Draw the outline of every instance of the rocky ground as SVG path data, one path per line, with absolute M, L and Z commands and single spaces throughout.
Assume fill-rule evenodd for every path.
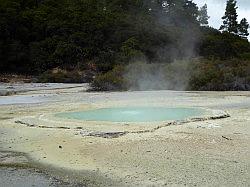
M 87 85 L 51 85 L 47 87 L 23 84 L 16 87 L 21 88 L 30 87 L 24 91 L 20 91 L 17 95 L 0 97 L 0 149 L 3 151 L 24 153 L 29 158 L 28 162 L 30 167 L 39 165 L 40 169 L 48 171 L 49 175 L 73 185 L 92 186 L 250 186 L 250 92 L 185 92 L 163 91 L 135 92 L 108 92 L 104 93 L 86 92 Z M 183 123 L 173 123 L 166 125 L 156 123 L 142 124 L 84 122 L 75 120 L 57 119 L 54 114 L 62 112 L 113 106 L 158 106 L 181 107 L 199 107 L 213 111 L 225 111 L 230 117 L 215 119 L 208 118 L 197 121 L 187 121 Z M 108 133 L 121 132 L 116 136 L 89 134 L 91 132 Z M 4 178 L 7 185 L 10 178 L 4 176 L 1 171 L 10 168 L 5 166 L 0 171 L 0 178 Z M 218 114 L 211 112 L 212 116 Z M 0 158 L 0 163 L 4 162 Z M 43 177 L 42 182 L 46 181 Z

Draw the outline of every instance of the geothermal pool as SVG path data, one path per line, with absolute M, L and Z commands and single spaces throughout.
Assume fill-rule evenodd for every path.
M 99 121 L 120 122 L 157 122 L 171 120 L 181 120 L 185 119 L 199 116 L 203 114 L 204 110 L 196 108 L 178 108 L 156 107 L 120 107 L 118 108 L 104 108 L 92 110 L 75 112 L 62 113 L 56 114 L 56 117 L 60 117 L 70 119 L 74 119 L 86 121 Z

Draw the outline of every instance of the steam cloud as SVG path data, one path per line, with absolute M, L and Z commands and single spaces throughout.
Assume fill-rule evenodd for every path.
M 190 59 L 196 56 L 196 47 L 200 40 L 200 32 L 197 26 L 182 19 L 175 15 L 174 17 L 159 14 L 156 19 L 157 19 L 157 23 L 165 27 L 166 29 L 170 27 L 174 28 L 176 24 L 177 25 L 183 28 L 178 30 L 178 34 L 174 33 L 169 33 L 175 35 L 176 35 L 176 41 L 170 43 L 166 46 L 156 49 L 157 53 L 157 58 L 160 61 L 154 62 L 150 62 L 144 59 L 140 59 L 136 61 L 132 61 L 126 68 L 126 72 L 124 75 L 124 79 L 126 80 L 127 86 L 131 90 L 187 90 L 189 84 L 189 80 L 192 72 L 190 64 L 191 63 Z
M 157 63 L 155 64 L 151 64 L 144 62 L 140 62 L 132 63 L 126 67 L 126 72 L 124 75 L 124 79 L 125 79 L 130 90 L 138 90 L 142 91 L 145 90 L 186 90 L 188 86 L 191 73 L 189 66 L 190 62 L 184 61 L 176 61 L 169 64 L 161 64 Z

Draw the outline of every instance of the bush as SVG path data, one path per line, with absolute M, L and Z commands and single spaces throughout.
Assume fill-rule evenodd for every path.
M 237 59 L 232 59 L 230 60 L 221 61 L 219 60 L 213 61 L 203 60 L 193 69 L 193 73 L 191 76 L 189 84 L 189 90 L 205 90 L 213 91 L 242 90 L 250 90 L 250 61 L 246 61 Z
M 111 91 L 126 90 L 126 84 L 123 78 L 124 67 L 122 66 L 117 66 L 112 69 L 112 70 L 107 72 L 107 73 L 97 75 L 92 82 L 91 85 L 92 90 L 97 91 Z
M 240 55 L 240 57 L 242 60 L 246 60 L 250 61 L 250 52 L 248 53 L 244 53 Z
M 48 82 L 53 83 L 80 83 L 85 82 L 83 78 L 83 74 L 82 73 L 75 70 L 76 71 L 69 71 L 58 69 L 53 69 L 55 70 L 50 70 L 45 72 L 38 77 L 38 82 L 42 82 L 44 83 Z

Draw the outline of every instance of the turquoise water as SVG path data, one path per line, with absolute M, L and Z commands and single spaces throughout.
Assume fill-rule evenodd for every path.
M 88 121 L 100 121 L 121 122 L 150 122 L 172 120 L 182 120 L 184 119 L 201 115 L 204 112 L 200 109 L 194 108 L 177 108 L 155 107 L 122 107 L 120 108 L 105 108 L 86 111 L 75 112 L 63 113 L 56 114 L 57 117 L 61 117 L 70 119 L 74 119 Z

